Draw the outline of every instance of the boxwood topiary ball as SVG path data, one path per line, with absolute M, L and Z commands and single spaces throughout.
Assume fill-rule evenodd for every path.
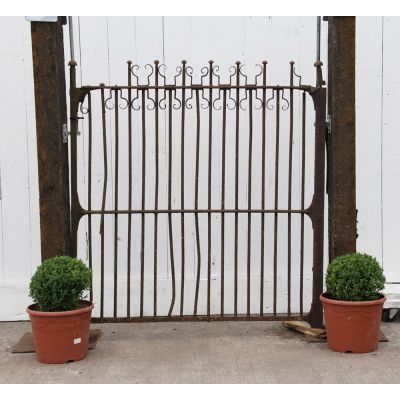
M 38 311 L 64 311 L 73 310 L 78 307 L 79 299 L 83 296 L 85 291 L 91 288 L 92 272 L 83 261 L 67 256 L 58 256 L 46 260 L 38 267 L 30 282 L 30 295 L 37 304 Z
M 385 279 L 383 271 L 378 262 L 375 258 L 369 255 L 360 253 L 354 253 L 337 257 L 332 261 L 328 267 L 326 275 L 326 283 L 327 293 L 332 299 L 347 301 L 365 301 L 377 299 L 381 297 L 380 291 L 384 289 Z

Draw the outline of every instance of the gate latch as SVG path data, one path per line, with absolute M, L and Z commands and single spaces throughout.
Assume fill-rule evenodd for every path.
M 71 131 L 69 131 L 66 123 L 62 125 L 63 129 L 63 143 L 67 143 L 68 141 L 68 136 L 72 135 L 71 134 Z M 80 132 L 78 131 L 77 130 L 76 135 L 80 135 Z

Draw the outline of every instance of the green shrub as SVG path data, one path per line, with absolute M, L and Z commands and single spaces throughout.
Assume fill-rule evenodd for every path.
M 348 301 L 364 301 L 377 299 L 381 297 L 380 291 L 384 289 L 385 279 L 382 269 L 376 259 L 370 255 L 358 253 L 353 253 L 335 258 L 328 267 L 326 275 L 326 280 L 327 294 L 334 299 Z
M 77 309 L 80 298 L 83 298 L 84 292 L 91 288 L 92 272 L 81 260 L 66 256 L 59 256 L 45 260 L 38 268 L 30 281 L 30 295 L 37 304 L 37 309 L 41 311 L 65 311 Z

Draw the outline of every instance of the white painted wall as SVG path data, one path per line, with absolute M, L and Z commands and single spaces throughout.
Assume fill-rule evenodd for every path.
M 398 106 L 400 102 L 400 79 L 398 73 L 400 65 L 400 59 L 396 50 L 396 39 L 400 32 L 400 19 L 396 17 L 365 17 L 357 19 L 356 32 L 357 37 L 356 60 L 357 73 L 356 86 L 357 121 L 357 197 L 358 219 L 358 250 L 374 254 L 383 265 L 388 282 L 400 282 L 400 271 L 397 252 L 398 240 L 397 227 L 400 222 L 399 192 L 400 174 L 400 142 L 398 132 Z M 387 284 L 387 292 L 399 292 L 400 285 Z
M 293 60 L 305 83 L 314 83 L 315 35 L 315 17 L 217 17 L 211 18 L 111 17 L 74 17 L 76 59 L 78 63 L 78 84 L 123 83 L 126 79 L 126 62 L 129 58 L 141 65 L 159 59 L 172 69 L 185 57 L 197 72 L 211 58 L 225 70 L 237 59 L 250 66 L 264 59 L 269 61 L 269 80 L 281 84 L 287 81 L 289 60 Z M 39 216 L 33 82 L 31 59 L 30 26 L 22 17 L 1 18 L 0 31 L 1 67 L 1 107 L 0 116 L 2 123 L 0 157 L 1 198 L 0 203 L 0 320 L 15 320 L 26 319 L 25 308 L 29 301 L 27 295 L 29 279 L 40 259 Z M 358 250 L 374 254 L 382 262 L 389 281 L 400 281 L 396 259 L 396 222 L 400 217 L 396 196 L 399 176 L 397 164 L 399 141 L 396 128 L 396 113 L 400 92 L 400 80 L 396 74 L 400 60 L 396 55 L 395 39 L 400 28 L 399 18 L 357 18 L 357 170 Z M 166 262 L 159 274 L 165 287 L 163 308 L 167 307 L 170 293 L 168 248 L 164 248 Z M 186 254 L 194 263 L 193 226 L 187 219 L 188 236 Z M 122 263 L 119 274 L 120 292 L 120 314 L 124 314 L 124 288 L 126 279 Z M 80 232 L 81 238 L 80 257 L 86 259 L 85 239 L 86 221 L 82 221 Z M 323 23 L 322 60 L 326 60 L 326 27 Z M 109 275 L 112 270 L 112 240 L 107 249 Z M 256 244 L 258 240 L 259 221 L 254 217 L 253 237 Z M 146 293 L 145 310 L 152 310 L 150 287 Z M 102 176 L 101 157 L 95 161 L 99 180 Z M 149 220 L 146 242 L 151 246 L 152 228 Z M 88 178 L 82 173 L 79 189 L 84 190 Z M 81 150 L 86 143 L 85 128 L 82 124 Z M 65 29 L 66 61 L 69 57 L 67 29 Z M 213 271 L 215 292 L 219 284 L 217 271 Z M 121 238 L 123 242 L 126 223 L 121 219 Z M 284 302 L 286 288 L 282 285 L 279 299 Z M 180 268 L 179 256 L 180 250 L 176 247 L 176 265 Z M 152 261 L 151 257 L 146 262 L 146 269 L 151 269 Z M 247 183 L 245 173 L 240 182 L 245 188 Z M 243 226 L 243 241 L 246 241 L 246 222 Z M 179 236 L 179 220 L 176 224 L 176 241 Z M 283 268 L 280 274 L 281 281 L 285 282 L 285 273 Z M 105 311 L 110 313 L 112 308 L 110 299 Z M 232 250 L 231 245 L 227 250 L 227 264 Z M 280 230 L 284 238 L 286 219 Z M 218 265 L 218 247 L 216 243 L 215 260 Z M 215 165 L 214 177 L 218 176 L 219 166 Z M 206 242 L 205 224 L 201 240 Z M 165 188 L 161 188 L 160 196 L 166 196 Z M 139 233 L 135 231 L 134 244 L 139 238 Z M 215 151 L 219 150 L 220 142 L 215 142 Z M 107 300 L 113 291 L 107 288 Z M 245 261 L 246 251 L 245 247 L 241 256 Z M 295 135 L 295 150 L 299 144 Z M 260 255 L 254 255 L 255 265 Z M 110 175 L 110 189 L 114 180 Z M 212 201 L 219 202 L 217 194 Z M 165 221 L 160 228 L 166 230 Z M 137 292 L 134 280 L 132 289 Z M 160 145 L 165 147 L 165 138 Z M 213 300 L 213 307 L 219 306 Z
M 0 160 L 1 188 L 0 213 L 0 320 L 15 320 L 26 319 L 25 307 L 29 299 L 27 295 L 27 285 L 35 266 L 40 260 L 39 212 L 35 120 L 30 28 L 23 17 L 2 17 L 0 24 L 0 46 L 1 50 L 0 81 L 0 99 L 1 107 L 0 118 L 3 122 L 1 130 Z

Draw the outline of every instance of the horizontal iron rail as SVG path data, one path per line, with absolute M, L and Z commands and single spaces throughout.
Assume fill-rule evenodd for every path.
M 190 89 L 194 90 L 211 89 L 222 89 L 220 90 L 239 89 L 253 90 L 262 89 L 285 90 L 291 89 L 296 90 L 306 91 L 310 91 L 315 88 L 309 85 L 305 86 L 294 86 L 286 85 L 288 86 L 270 85 L 253 85 L 255 84 L 240 85 L 220 84 L 212 85 L 191 84 L 183 86 L 181 85 L 131 85 L 132 86 L 124 85 L 96 85 L 92 86 L 86 85 L 75 89 L 92 90 L 98 90 L 102 89 L 115 90 L 126 89 L 149 90 L 153 89 L 162 90 Z
M 87 210 L 81 209 L 82 215 L 105 214 L 153 214 L 190 213 L 194 214 L 207 213 L 219 213 L 223 214 L 230 213 L 243 213 L 247 214 L 252 213 L 261 213 L 259 214 L 269 213 L 273 214 L 278 213 L 292 214 L 296 213 L 301 214 L 310 214 L 309 209 L 292 209 L 288 210 L 282 209 L 173 209 L 169 210 L 169 209 L 127 210 Z
M 239 314 L 237 315 L 229 314 L 223 315 L 185 315 L 181 316 L 177 315 L 165 316 L 148 316 L 138 317 L 107 317 L 101 318 L 97 317 L 93 317 L 91 321 L 93 323 L 108 323 L 131 322 L 176 322 L 215 321 L 305 321 L 308 319 L 308 315 L 293 314 L 289 316 L 286 314 L 265 314 L 261 316 L 258 314 L 253 314 L 249 315 L 245 314 Z

